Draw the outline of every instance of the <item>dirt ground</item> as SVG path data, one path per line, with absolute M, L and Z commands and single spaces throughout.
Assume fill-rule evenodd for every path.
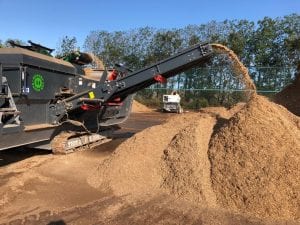
M 78 152 L 68 155 L 53 155 L 46 151 L 30 149 L 12 149 L 0 152 L 0 224 L 29 215 L 38 214 L 43 211 L 51 211 L 60 210 L 89 203 L 93 201 L 101 199 L 107 195 L 87 184 L 86 179 L 89 175 L 90 171 L 96 167 L 104 159 L 122 142 L 127 138 L 132 136 L 135 133 L 147 127 L 158 124 L 165 120 L 170 115 L 166 114 L 133 114 L 129 120 L 124 124 L 122 129 L 116 132 L 114 140 L 89 151 Z
M 151 109 L 135 100 L 133 100 L 132 107 L 132 112 L 137 113 L 148 113 L 152 111 L 153 111 L 155 110 Z

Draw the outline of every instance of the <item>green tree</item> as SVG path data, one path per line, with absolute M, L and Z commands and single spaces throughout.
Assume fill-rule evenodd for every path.
M 250 68 L 251 75 L 257 85 L 258 89 L 272 90 L 282 88 L 292 77 L 292 73 L 288 67 L 295 67 L 300 58 L 300 19 L 298 14 L 292 14 L 284 17 L 274 18 L 266 17 L 256 23 L 248 20 L 227 20 L 219 22 L 213 21 L 205 24 L 195 25 L 189 25 L 180 29 L 158 29 L 146 27 L 127 31 L 110 32 L 104 31 L 92 31 L 87 37 L 85 43 L 85 49 L 92 52 L 104 60 L 106 64 L 112 66 L 116 63 L 125 63 L 129 68 L 138 69 L 165 58 L 183 48 L 193 45 L 202 41 L 211 43 L 215 42 L 223 44 L 232 49 L 246 66 Z M 242 88 L 242 84 L 233 76 L 230 66 L 230 59 L 221 55 L 216 55 L 206 64 L 204 69 L 200 67 L 185 72 L 176 77 L 169 79 L 167 84 L 163 87 L 172 88 L 186 88 L 193 91 L 186 92 L 187 96 L 187 101 L 192 101 L 201 97 L 214 104 L 227 101 L 233 102 L 233 98 L 239 99 L 241 94 L 224 94 L 223 90 L 229 90 L 237 88 Z M 219 89 L 219 92 L 195 92 L 194 89 Z M 159 84 L 154 87 L 161 87 Z
M 148 56 L 147 63 L 149 64 L 163 59 L 175 53 L 180 49 L 182 45 L 182 41 L 179 30 L 174 29 L 172 30 L 161 30 L 157 31 L 153 37 L 153 38 L 148 47 Z
M 56 56 L 57 58 L 61 58 L 70 53 L 74 51 L 79 49 L 78 44 L 77 46 L 77 41 L 76 37 L 72 37 L 66 36 L 59 41 L 58 47 L 56 52 Z
M 282 57 L 286 58 L 285 59 L 285 65 L 296 67 L 299 62 L 300 58 L 300 15 L 296 14 L 290 14 L 292 15 L 285 16 L 281 22 L 281 26 L 280 28 L 283 32 L 283 38 L 284 54 L 282 54 Z
M 232 21 L 226 21 L 229 25 L 228 34 L 227 39 L 225 44 L 237 54 L 243 63 L 249 66 L 251 64 L 252 54 L 253 56 L 252 47 L 252 41 L 254 36 L 255 30 L 255 26 L 254 22 L 249 21 L 245 20 L 236 20 Z
M 268 17 L 266 17 L 262 20 L 258 21 L 258 29 L 257 29 L 253 40 L 256 54 L 255 57 L 255 65 L 266 66 L 277 66 L 281 64 L 280 49 L 281 51 L 282 46 L 280 46 L 279 38 L 280 38 L 278 27 L 278 21 Z
M 124 63 L 129 67 L 133 69 L 137 69 L 143 67 L 147 64 L 148 48 L 152 39 L 154 29 L 147 27 L 143 28 L 135 29 L 123 32 L 119 31 L 110 33 L 106 31 L 92 31 L 87 37 L 84 44 L 84 49 L 89 52 L 91 52 L 99 57 L 104 61 L 107 66 L 112 66 L 116 63 Z
M 138 69 L 144 67 L 149 64 L 148 59 L 149 52 L 149 48 L 148 48 L 152 41 L 156 31 L 154 28 L 147 27 L 141 28 L 140 28 L 128 31 L 126 35 L 126 46 L 124 50 L 124 54 L 125 54 L 123 59 L 126 64 L 131 68 L 134 69 Z
M 92 31 L 87 37 L 85 41 L 84 47 L 86 51 L 91 52 L 102 59 L 106 65 L 111 66 L 112 66 L 116 63 L 121 63 L 121 60 L 124 55 L 124 32 L 118 32 L 110 33 L 106 31 Z

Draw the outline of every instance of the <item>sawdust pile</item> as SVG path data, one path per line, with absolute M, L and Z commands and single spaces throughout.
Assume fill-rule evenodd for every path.
M 151 112 L 152 110 L 146 106 L 142 104 L 135 100 L 133 100 L 132 107 L 132 112 L 136 113 Z
M 285 107 L 290 111 L 296 115 L 300 116 L 300 65 L 298 69 L 298 75 L 297 73 L 296 78 L 293 83 L 284 88 L 284 89 L 275 96 L 275 102 L 284 106 Z
M 216 122 L 216 118 L 206 115 L 200 117 L 195 121 L 176 135 L 164 152 L 162 163 L 162 170 L 163 180 L 162 187 L 172 195 L 174 195 L 183 199 L 203 204 L 212 207 L 216 206 L 216 197 L 214 191 L 212 190 L 210 176 L 210 163 L 207 154 L 210 137 L 213 131 L 213 128 Z
M 224 107 L 208 107 L 200 109 L 200 113 L 206 113 L 217 117 L 218 118 L 222 118 L 227 119 L 231 118 L 234 114 L 241 110 L 245 105 L 247 103 L 244 103 L 240 102 L 242 103 L 237 103 L 237 104 L 228 109 Z
M 240 61 L 237 55 L 231 50 L 225 46 L 220 44 L 211 44 L 211 45 L 215 52 L 216 52 L 220 54 L 226 54 L 231 60 L 233 68 L 235 75 L 239 78 L 240 74 L 242 76 L 242 80 L 248 90 L 256 90 L 256 87 L 249 75 L 248 70 Z
M 89 178 L 89 182 L 92 186 L 112 189 L 117 196 L 125 196 L 131 200 L 164 192 L 185 200 L 210 207 L 220 207 L 244 213 L 250 213 L 259 217 L 265 217 L 299 219 L 300 205 L 300 119 L 282 107 L 260 96 L 254 96 L 246 105 L 240 104 L 224 113 L 224 108 L 219 111 L 216 107 L 208 112 L 178 115 L 172 117 L 164 124 L 149 128 L 137 134 L 120 145 L 112 156 L 98 167 L 96 172 Z
M 234 62 L 236 70 L 242 71 L 244 82 L 247 89 L 252 89 L 250 101 L 245 104 L 241 103 L 228 110 L 224 108 L 214 107 L 203 110 L 199 113 L 184 114 L 171 117 L 166 123 L 146 129 L 121 144 L 110 158 L 102 163 L 88 181 L 92 186 L 110 189 L 118 196 L 126 196 L 128 200 L 132 200 L 147 196 L 151 196 L 163 192 L 203 206 L 222 208 L 243 213 L 248 213 L 260 217 L 268 217 L 286 219 L 300 220 L 300 118 L 291 113 L 283 107 L 269 101 L 265 98 L 256 94 L 254 84 L 250 78 L 247 70 L 239 61 L 232 51 L 221 45 L 213 45 L 222 52 L 226 52 Z
M 168 120 L 165 124 L 152 127 L 145 130 L 137 134 L 120 145 L 112 156 L 98 167 L 97 171 L 93 175 L 89 177 L 88 182 L 94 187 L 99 187 L 112 189 L 114 193 L 119 196 L 126 196 L 129 201 L 152 196 L 163 193 L 167 193 L 192 202 L 200 203 L 206 206 L 216 207 L 216 197 L 211 186 L 210 175 L 210 163 L 207 154 L 209 140 L 216 122 L 216 118 L 208 114 L 203 114 L 191 113 L 189 114 L 177 115 Z
M 184 128 L 194 121 L 196 121 L 199 115 L 195 113 L 187 114 L 177 115 L 166 121 L 166 123 L 148 128 L 122 143 L 116 150 L 110 158 L 102 163 L 92 176 L 89 177 L 88 182 L 95 187 L 108 187 L 112 189 L 116 195 L 125 195 L 130 193 L 134 193 L 135 197 L 151 193 L 159 189 L 162 183 L 161 166 L 161 161 L 164 151 L 175 135 L 179 133 Z
M 282 107 L 269 101 L 263 97 L 255 95 L 245 107 L 217 130 L 211 139 L 209 151 L 209 156 L 211 163 L 211 175 L 212 185 L 217 196 L 218 203 L 223 207 L 244 212 L 249 212 L 257 216 L 265 216 L 300 219 L 300 213 L 300 119 Z

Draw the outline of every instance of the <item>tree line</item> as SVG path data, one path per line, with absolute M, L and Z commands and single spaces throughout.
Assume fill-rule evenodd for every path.
M 300 17 L 297 13 L 282 17 L 274 18 L 266 17 L 256 22 L 245 20 L 227 20 L 220 22 L 212 21 L 206 24 L 194 25 L 189 25 L 183 28 L 169 29 L 159 29 L 146 27 L 125 31 L 110 32 L 99 30 L 90 32 L 86 39 L 83 48 L 102 58 L 106 65 L 111 66 L 116 62 L 124 64 L 133 69 L 142 68 L 177 52 L 182 49 L 200 42 L 219 43 L 227 46 L 234 51 L 249 70 L 251 76 L 260 92 L 269 95 L 279 91 L 293 79 L 295 69 L 300 58 Z M 234 75 L 227 57 L 221 55 L 215 57 L 207 64 L 191 70 L 170 79 L 167 84 L 156 84 L 149 90 L 141 91 L 138 95 L 143 101 L 159 101 L 162 94 L 167 93 L 174 89 L 179 89 L 184 96 L 183 100 L 187 106 L 194 108 L 209 105 L 229 105 L 241 100 L 244 95 L 240 91 L 244 86 Z
M 292 14 L 282 17 L 274 18 L 266 17 L 256 22 L 247 20 L 227 20 L 219 22 L 215 21 L 198 25 L 189 25 L 183 28 L 165 29 L 160 29 L 149 27 L 145 27 L 124 31 L 118 31 L 110 32 L 102 30 L 91 31 L 87 36 L 81 50 L 91 52 L 103 60 L 108 67 L 112 67 L 116 63 L 121 63 L 132 69 L 138 69 L 163 59 L 187 47 L 200 42 L 219 43 L 225 45 L 234 51 L 249 70 L 251 76 L 257 86 L 258 90 L 266 93 L 279 91 L 293 79 L 294 73 L 300 58 L 300 14 Z M 208 63 L 186 72 L 170 79 L 167 84 L 159 84 L 152 86 L 150 90 L 141 91 L 138 96 L 145 99 L 152 99 L 172 89 L 182 90 L 186 104 L 190 104 L 194 107 L 206 105 L 230 104 L 240 99 L 243 95 L 238 91 L 244 87 L 239 79 L 235 77 L 227 57 L 222 55 L 215 57 Z M 66 36 L 61 39 L 56 52 L 57 56 L 61 56 L 75 49 L 79 49 L 76 38 Z

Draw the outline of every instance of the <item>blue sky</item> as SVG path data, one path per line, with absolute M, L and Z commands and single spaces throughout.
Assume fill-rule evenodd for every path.
M 76 37 L 81 46 L 89 32 L 93 30 L 105 30 L 109 31 L 124 30 L 146 26 L 161 28 L 168 28 L 183 27 L 189 24 L 201 24 L 206 23 L 212 20 L 221 21 L 228 19 L 245 19 L 256 21 L 266 16 L 273 18 L 286 15 L 293 13 L 300 13 L 300 0 L 206 0 L 152 0 L 148 1 L 136 0 L 125 0 L 121 1 L 113 0 L 85 0 L 83 1 L 69 0 L 0 0 L 0 40 L 5 40 L 8 38 L 16 38 L 24 40 L 31 40 L 55 49 L 59 41 L 62 37 L 67 35 Z

